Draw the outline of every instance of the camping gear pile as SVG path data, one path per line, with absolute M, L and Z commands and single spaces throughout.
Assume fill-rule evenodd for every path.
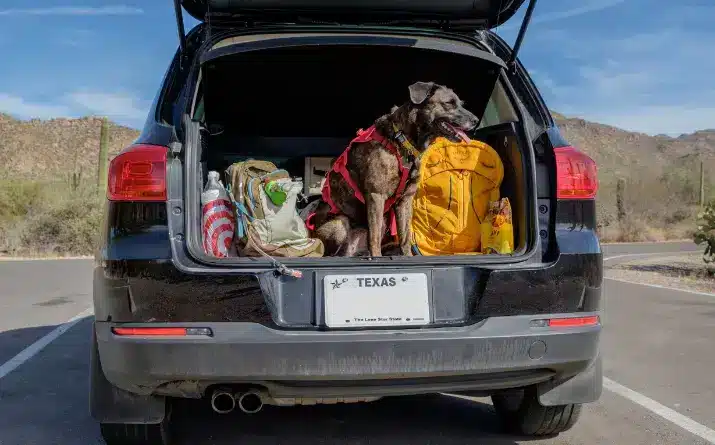
M 248 257 L 294 257 L 312 258 L 324 256 L 325 249 L 321 241 L 311 237 L 313 212 L 322 199 L 321 190 L 331 166 L 329 158 L 305 158 L 305 179 L 291 177 L 289 172 L 268 161 L 250 160 L 234 163 L 224 171 L 227 187 L 219 180 L 219 173 L 211 170 L 202 198 L 203 214 L 203 244 L 206 254 L 220 258 L 233 256 Z M 451 255 L 512 254 L 514 249 L 513 219 L 509 199 L 500 197 L 500 188 L 504 175 L 504 166 L 497 152 L 487 144 L 473 140 L 454 142 L 440 136 L 422 153 L 417 191 L 414 200 L 412 223 L 412 250 L 415 255 Z

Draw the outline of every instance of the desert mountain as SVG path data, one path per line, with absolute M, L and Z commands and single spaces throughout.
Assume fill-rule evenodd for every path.
M 690 188 L 699 181 L 699 163 L 701 159 L 706 163 L 706 174 L 715 170 L 715 130 L 706 130 L 674 137 L 661 135 L 653 136 L 624 130 L 614 127 L 554 113 L 559 127 L 569 142 L 594 158 L 598 162 L 603 200 L 611 200 L 617 178 L 624 178 L 635 187 L 644 187 L 644 191 L 654 191 L 653 184 L 661 184 L 671 188 L 675 185 L 667 179 L 678 178 L 678 186 L 684 185 Z M 75 119 L 29 120 L 18 120 L 0 113 L 0 173 L 10 178 L 19 176 L 31 179 L 50 179 L 81 171 L 83 176 L 89 178 L 96 175 L 101 119 L 94 117 Z M 111 123 L 110 128 L 110 157 L 132 142 L 140 134 L 137 130 Z M 634 199 L 639 196 L 633 191 Z
M 0 173 L 6 177 L 23 177 L 29 179 L 51 180 L 60 177 L 64 178 L 69 174 L 81 172 L 83 177 L 96 177 L 101 123 L 101 118 L 91 117 L 76 119 L 61 118 L 49 120 L 18 120 L 6 114 L 0 114 Z M 130 144 L 140 133 L 136 130 L 110 123 L 109 140 L 109 152 L 110 158 L 124 147 Z

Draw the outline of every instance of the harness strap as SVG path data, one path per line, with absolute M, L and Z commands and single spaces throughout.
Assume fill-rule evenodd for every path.
M 390 212 L 390 234 L 397 237 L 397 229 L 396 216 L 393 207 L 397 199 L 401 197 L 405 189 L 409 174 L 409 170 L 404 165 L 399 150 L 386 138 L 378 133 L 374 125 L 366 130 L 359 130 L 356 137 L 350 142 L 348 146 L 335 162 L 332 169 L 326 175 L 326 179 L 322 189 L 322 198 L 331 207 L 330 214 L 339 214 L 340 212 L 331 197 L 331 191 L 329 181 L 330 174 L 334 172 L 340 174 L 351 188 L 355 197 L 365 205 L 365 199 L 349 172 L 347 168 L 348 154 L 354 143 L 362 143 L 371 141 L 375 141 L 379 143 L 389 151 L 393 153 L 397 159 L 400 172 L 400 181 L 397 189 L 394 194 L 386 200 L 383 213 Z

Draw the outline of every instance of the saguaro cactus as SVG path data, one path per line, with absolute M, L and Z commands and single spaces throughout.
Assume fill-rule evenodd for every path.
M 625 219 L 626 215 L 625 202 L 625 193 L 626 183 L 623 178 L 619 178 L 617 182 L 617 191 L 616 195 L 617 205 L 617 215 L 618 221 L 622 223 Z
M 73 172 L 72 174 L 71 183 L 71 187 L 73 191 L 77 191 L 79 188 L 81 184 L 82 171 L 81 168 L 79 172 Z
M 108 165 L 108 155 L 109 133 L 109 124 L 106 116 L 102 121 L 100 136 L 100 142 L 98 160 L 98 170 L 97 187 L 99 194 L 105 191 L 107 187 Z

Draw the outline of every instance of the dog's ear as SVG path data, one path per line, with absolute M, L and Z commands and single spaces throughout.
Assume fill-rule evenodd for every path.
M 422 104 L 429 96 L 434 86 L 434 82 L 416 82 L 409 87 L 410 98 L 413 104 L 418 105 Z

